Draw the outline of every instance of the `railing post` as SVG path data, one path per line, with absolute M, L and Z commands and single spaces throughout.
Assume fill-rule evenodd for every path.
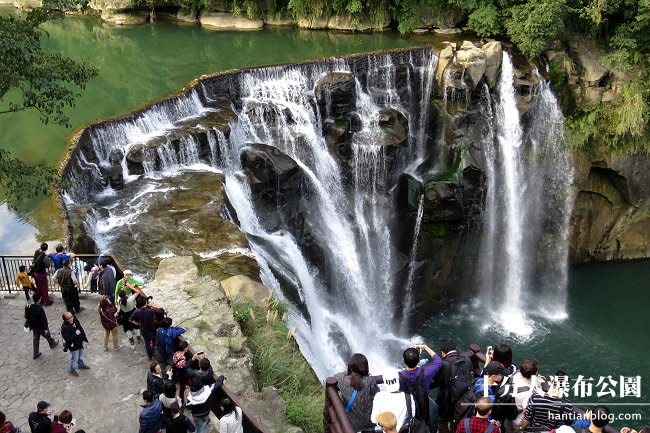
M 331 433 L 331 425 L 333 421 L 330 416 L 330 412 L 332 404 L 330 397 L 330 392 L 328 392 L 328 389 L 332 388 L 335 393 L 338 389 L 338 382 L 336 378 L 332 377 L 328 377 L 325 382 L 326 386 L 325 393 L 325 403 L 323 416 L 324 428 L 325 433 Z
M 6 265 L 5 257 L 2 257 L 2 264 L 5 281 L 5 282 L 7 285 L 10 294 L 12 291 L 11 289 L 12 285 L 10 281 L 9 276 Z

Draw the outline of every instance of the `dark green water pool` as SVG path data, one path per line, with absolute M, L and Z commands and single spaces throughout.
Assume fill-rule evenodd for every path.
M 591 396 L 575 397 L 573 387 L 569 393 L 569 399 L 586 407 L 588 403 L 603 401 L 610 405 L 613 412 L 621 414 L 640 414 L 643 420 L 620 420 L 615 422 L 616 426 L 632 425 L 638 427 L 650 424 L 650 371 L 648 367 L 650 355 L 650 318 L 648 314 L 650 279 L 650 261 L 584 265 L 573 269 L 570 274 L 569 297 L 569 319 L 559 323 L 551 323 L 539 318 L 535 319 L 537 330 L 529 339 L 523 340 L 512 336 L 506 337 L 489 328 L 485 329 L 491 318 L 476 306 L 463 305 L 431 319 L 420 331 L 426 341 L 435 348 L 441 338 L 453 338 L 464 351 L 469 344 L 476 342 L 485 350 L 486 346 L 502 343 L 510 345 L 513 350 L 513 360 L 518 363 L 531 356 L 541 361 L 541 374 L 548 376 L 560 369 L 568 371 L 572 387 L 581 374 L 587 384 L 592 377 L 593 392 Z M 620 399 L 620 383 L 614 386 L 606 377 L 611 376 L 612 380 L 620 382 L 620 376 L 632 377 L 641 375 L 641 389 L 640 398 L 628 397 Z M 597 392 L 609 393 L 598 398 Z M 606 378 L 602 384 L 597 385 L 601 377 Z M 608 392 L 615 389 L 615 398 Z

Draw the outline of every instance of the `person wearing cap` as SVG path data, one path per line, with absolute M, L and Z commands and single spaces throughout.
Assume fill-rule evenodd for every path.
M 416 416 L 416 405 L 413 396 L 400 391 L 399 371 L 391 370 L 383 375 L 384 390 L 379 392 L 374 396 L 371 415 L 371 421 L 375 423 L 379 423 L 378 416 L 384 412 L 391 411 L 396 418 L 396 424 L 398 432 L 401 429 L 408 413 L 407 406 L 408 401 L 411 406 L 411 415 Z
M 119 280 L 116 284 L 114 292 L 114 299 L 118 299 L 119 291 L 123 289 L 128 297 L 134 290 L 137 294 L 142 293 L 143 282 L 133 277 L 133 272 L 127 269 L 123 273 L 123 278 Z
M 484 370 L 486 376 L 478 378 L 475 382 L 473 390 L 475 394 L 483 395 L 488 397 L 493 404 L 496 400 L 493 387 L 497 387 L 508 373 L 507 369 L 503 365 L 503 364 L 497 361 L 491 361 Z M 487 376 L 487 381 L 484 377 Z
M 58 413 L 52 410 L 50 404 L 45 401 L 39 401 L 37 405 L 37 412 L 31 412 L 28 417 L 28 423 L 32 433 L 50 433 L 52 421 L 49 416 L 50 414 L 54 414 L 54 421 L 58 421 Z

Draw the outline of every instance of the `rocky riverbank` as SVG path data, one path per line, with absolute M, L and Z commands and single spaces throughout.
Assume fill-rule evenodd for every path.
M 227 376 L 226 384 L 241 400 L 248 410 L 258 419 L 268 432 L 285 433 L 300 433 L 300 428 L 288 424 L 284 408 L 284 401 L 275 389 L 269 387 L 259 389 L 252 361 L 252 355 L 246 344 L 246 339 L 243 335 L 238 322 L 234 319 L 227 295 L 231 297 L 243 296 L 252 298 L 256 301 L 262 301 L 270 296 L 268 290 L 260 284 L 241 277 L 234 277 L 221 283 L 211 277 L 201 274 L 192 257 L 180 256 L 162 260 L 156 272 L 154 280 L 146 284 L 146 294 L 154 297 L 154 303 L 165 308 L 168 315 L 173 318 L 175 326 L 180 326 L 186 329 L 184 337 L 195 350 L 204 350 L 216 373 Z M 227 288 L 225 293 L 221 285 Z

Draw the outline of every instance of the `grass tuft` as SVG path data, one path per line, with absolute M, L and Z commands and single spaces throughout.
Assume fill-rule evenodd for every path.
M 247 343 L 253 354 L 253 362 L 260 387 L 272 386 L 278 389 L 285 401 L 285 408 L 289 422 L 303 429 L 307 433 L 322 433 L 323 427 L 324 388 L 311 368 L 300 352 L 295 340 L 287 337 L 289 331 L 284 320 L 267 320 L 267 317 L 285 317 L 287 307 L 284 303 L 274 300 L 266 308 L 257 306 L 247 299 L 237 298 L 230 301 L 234 311 L 245 312 L 249 314 L 239 314 L 235 319 L 240 322 L 243 334 L 247 336 Z

